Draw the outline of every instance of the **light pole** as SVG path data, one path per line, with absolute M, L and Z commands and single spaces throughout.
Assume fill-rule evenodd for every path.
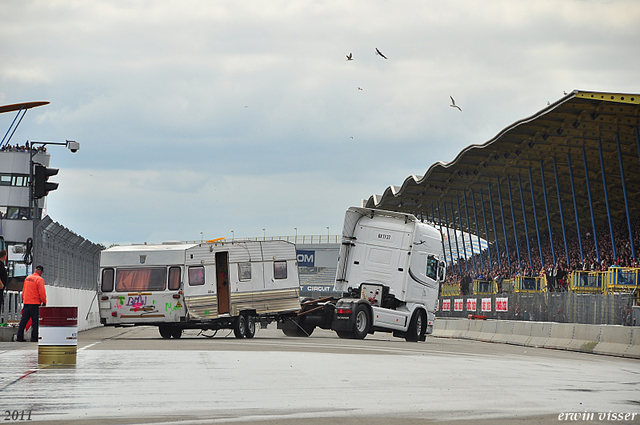
M 327 226 L 327 243 L 329 243 L 329 226 Z
M 297 243 L 297 227 L 294 228 L 295 232 L 295 238 L 294 243 Z
M 36 263 L 37 246 L 36 235 L 36 228 L 40 220 L 40 213 L 38 210 L 38 198 L 35 198 L 34 165 L 33 158 L 39 152 L 33 147 L 38 144 L 41 148 L 47 145 L 59 145 L 66 146 L 72 153 L 76 153 L 80 149 L 80 145 L 77 141 L 66 140 L 65 142 L 43 141 L 28 141 L 30 157 L 29 158 L 29 182 L 30 186 L 29 195 L 29 202 L 31 210 L 31 216 L 33 224 L 32 232 L 33 248 L 33 262 Z
M 231 230 L 232 236 L 232 242 L 234 239 L 234 230 Z
M 267 241 L 266 240 L 266 235 L 265 228 L 261 229 L 263 230 L 263 240 Z
M 200 232 L 201 238 L 201 244 L 203 241 L 203 232 Z

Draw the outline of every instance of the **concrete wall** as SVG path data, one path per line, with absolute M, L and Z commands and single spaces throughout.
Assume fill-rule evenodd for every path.
M 433 336 L 439 337 L 469 339 L 534 347 L 558 349 L 635 358 L 640 358 L 640 327 L 619 326 L 615 325 L 597 325 L 543 322 L 531 322 L 500 320 L 483 320 L 449 319 L 438 318 L 435 322 Z
M 78 306 L 78 330 L 82 331 L 100 326 L 99 307 L 99 301 L 96 297 L 96 291 L 85 290 L 61 287 L 46 286 L 47 296 L 47 306 Z

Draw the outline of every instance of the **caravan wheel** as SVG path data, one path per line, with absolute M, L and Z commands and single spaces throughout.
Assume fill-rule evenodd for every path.
M 181 338 L 183 330 L 181 328 L 175 327 L 171 330 L 171 335 L 174 339 L 178 339 Z
M 167 339 L 171 338 L 172 335 L 171 330 L 167 325 L 161 325 L 157 328 L 159 328 L 159 332 L 161 336 L 163 339 Z
M 247 316 L 245 321 L 246 325 L 245 330 L 245 334 L 246 338 L 253 338 L 255 334 L 256 330 L 255 318 L 252 316 Z
M 245 337 L 246 333 L 246 321 L 245 316 L 241 315 L 239 316 L 238 316 L 234 323 L 234 329 L 233 327 L 235 337 L 240 339 L 241 338 Z

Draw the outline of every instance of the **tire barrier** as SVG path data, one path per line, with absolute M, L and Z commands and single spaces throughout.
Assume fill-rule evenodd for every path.
M 437 318 L 432 336 L 437 337 L 467 339 L 532 347 L 564 350 L 588 353 L 635 358 L 640 359 L 640 327 L 635 327 L 611 325 L 596 325 L 544 322 L 500 321 L 493 320 L 481 321 L 463 319 L 449 319 Z

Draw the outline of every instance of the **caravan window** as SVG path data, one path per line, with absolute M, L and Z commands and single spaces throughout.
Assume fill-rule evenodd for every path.
M 437 280 L 438 262 L 438 261 L 434 256 L 430 255 L 427 259 L 427 263 L 426 276 L 434 280 Z
M 286 279 L 287 277 L 287 265 L 286 261 L 275 261 L 274 264 L 274 278 L 277 279 Z
M 168 286 L 169 290 L 176 290 L 180 289 L 181 271 L 180 267 L 170 267 L 169 270 L 169 284 Z
M 104 292 L 109 292 L 113 291 L 114 287 L 114 269 L 110 268 L 106 268 L 108 269 L 103 269 L 102 274 L 101 291 Z
M 204 267 L 200 266 L 195 267 L 190 267 L 188 272 L 189 278 L 189 286 L 195 286 L 204 285 L 205 281 Z
M 247 262 L 245 263 L 238 263 L 238 271 L 239 279 L 240 281 L 244 281 L 251 280 L 251 263 Z
M 143 291 L 161 291 L 165 289 L 166 285 L 166 268 L 162 267 L 146 267 L 144 268 L 118 269 L 116 275 L 116 291 L 120 292 Z

